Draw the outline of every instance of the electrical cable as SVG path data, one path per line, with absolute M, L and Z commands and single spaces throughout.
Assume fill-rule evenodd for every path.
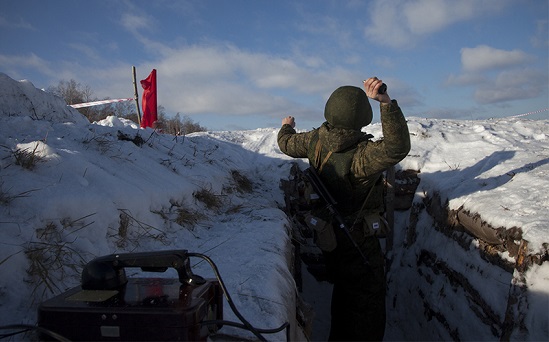
M 4 335 L 0 336 L 0 338 L 3 338 L 11 336 L 31 330 L 35 330 L 40 333 L 47 335 L 59 341 L 64 342 L 70 342 L 70 340 L 50 330 L 37 326 L 25 324 L 11 324 L 13 325 L 0 326 L 0 330 L 4 330 L 25 329 L 16 333 Z
M 229 325 L 237 327 L 245 327 L 245 325 L 240 323 L 230 321 L 222 320 L 207 320 L 209 321 L 204 321 L 200 323 L 203 325 L 209 325 L 218 324 Z M 286 328 L 290 324 L 286 322 L 284 324 L 277 328 L 269 329 L 264 329 L 256 328 L 257 331 L 261 333 L 276 333 L 281 331 Z
M 217 324 L 226 325 L 237 327 L 245 330 L 249 330 L 248 329 L 244 324 L 230 321 L 222 320 L 207 320 L 209 321 L 205 321 L 201 322 L 201 325 L 205 326 Z M 260 333 L 273 334 L 281 331 L 286 328 L 286 335 L 287 341 L 290 341 L 289 327 L 289 323 L 285 322 L 284 324 L 277 328 L 271 329 L 264 329 L 256 328 L 256 330 Z
M 0 334 L 0 340 L 6 338 L 20 334 L 24 333 L 29 331 L 29 329 L 24 329 L 24 330 L 13 332 L 12 333 Z
M 208 256 L 198 253 L 188 253 L 188 257 L 197 257 L 202 259 L 208 262 L 213 270 L 216 277 L 220 284 L 221 288 L 228 303 L 232 310 L 235 314 L 242 322 L 244 326 L 243 328 L 252 332 L 256 337 L 262 341 L 267 341 L 261 334 L 261 332 L 268 333 L 275 333 L 287 328 L 287 337 L 289 334 L 289 323 L 287 322 L 283 323 L 279 328 L 271 329 L 260 329 L 256 328 L 247 321 L 241 314 L 236 307 L 226 288 L 221 276 L 215 263 Z

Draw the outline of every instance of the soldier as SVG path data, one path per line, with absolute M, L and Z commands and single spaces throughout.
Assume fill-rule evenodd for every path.
M 336 247 L 323 250 L 329 275 L 334 284 L 331 305 L 331 326 L 329 339 L 333 341 L 383 340 L 386 319 L 385 302 L 386 279 L 384 269 L 385 263 L 379 240 L 369 232 L 366 216 L 384 211 L 382 172 L 405 158 L 410 150 L 410 140 L 408 128 L 403 114 L 396 100 L 392 100 L 386 92 L 378 92 L 383 82 L 374 76 L 364 81 L 364 90 L 353 86 L 342 86 L 332 93 L 325 106 L 324 116 L 326 120 L 319 128 L 303 133 L 296 133 L 294 117 L 290 116 L 284 118 L 278 136 L 278 144 L 282 152 L 294 158 L 308 158 L 310 163 L 318 172 L 321 179 L 338 204 L 337 209 L 343 216 L 353 239 L 367 259 L 367 265 L 349 238 L 339 229 L 333 227 L 335 242 L 321 244 Z M 371 123 L 373 116 L 368 97 L 379 102 L 383 135 L 384 139 L 372 141 L 373 136 L 362 132 L 361 129 Z

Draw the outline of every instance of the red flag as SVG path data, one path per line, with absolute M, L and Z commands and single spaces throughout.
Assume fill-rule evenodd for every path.
M 149 76 L 145 79 L 140 81 L 141 85 L 144 89 L 143 93 L 142 100 L 143 117 L 141 121 L 141 128 L 154 127 L 154 124 L 157 120 L 157 90 L 156 69 L 153 69 Z

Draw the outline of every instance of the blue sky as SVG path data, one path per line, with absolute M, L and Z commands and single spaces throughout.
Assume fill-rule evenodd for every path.
M 548 84 L 549 75 L 548 0 L 348 0 L 276 0 L 127 1 L 95 0 L 14 1 L 3 0 L 0 15 L 0 71 L 15 79 L 27 79 L 40 88 L 58 84 L 60 80 L 74 80 L 90 87 L 98 98 L 133 98 L 131 66 L 136 66 L 138 80 L 144 79 L 154 67 L 158 74 L 158 103 L 164 107 L 168 115 L 183 114 L 211 130 L 227 130 L 278 127 L 283 116 L 292 115 L 296 117 L 297 128 L 309 129 L 322 123 L 325 102 L 331 92 L 343 84 L 362 86 L 362 80 L 374 75 L 384 80 L 391 97 L 398 100 L 406 116 L 460 119 L 479 119 L 510 116 L 547 109 L 549 105 Z M 526 116 L 530 119 L 549 119 L 549 111 Z M 373 102 L 376 118 L 380 112 Z

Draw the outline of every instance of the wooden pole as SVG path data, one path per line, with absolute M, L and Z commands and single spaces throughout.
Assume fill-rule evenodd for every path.
M 133 79 L 134 91 L 134 98 L 136 106 L 138 122 L 139 125 L 141 125 L 141 115 L 139 106 L 138 91 L 136 77 L 136 70 L 135 66 L 132 66 Z

